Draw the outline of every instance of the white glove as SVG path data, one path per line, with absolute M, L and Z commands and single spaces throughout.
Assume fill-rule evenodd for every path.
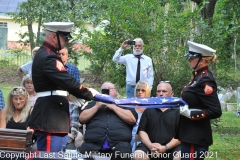
M 70 94 L 69 97 L 70 101 L 73 103 L 75 104 L 73 105 L 77 105 L 75 106 L 81 107 L 85 104 L 85 100 L 83 99 L 77 98 L 74 96 Z
M 94 98 L 96 94 L 100 94 L 98 91 L 92 88 L 88 88 L 91 92 L 93 96 Z
M 185 106 L 180 107 L 180 114 L 188 118 L 190 118 L 190 111 L 188 107 L 188 105 L 183 105 Z
M 188 105 L 184 105 L 186 106 L 180 107 L 180 114 L 188 118 L 193 119 L 200 119 L 205 117 L 205 112 L 204 114 L 203 110 L 199 109 L 190 109 L 189 110 Z

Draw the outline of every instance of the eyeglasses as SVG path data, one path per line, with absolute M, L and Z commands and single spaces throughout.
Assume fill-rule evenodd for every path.
M 161 81 L 158 83 L 169 83 L 171 82 L 167 80 L 165 81 Z
M 146 92 L 146 90 L 142 89 L 136 89 L 137 93 L 138 92 L 142 91 L 140 92 Z
M 155 92 L 159 93 L 163 92 L 164 93 L 168 92 L 165 90 L 158 90 Z
M 59 52 L 58 55 L 61 56 L 65 56 L 67 54 L 63 52 L 64 53 Z

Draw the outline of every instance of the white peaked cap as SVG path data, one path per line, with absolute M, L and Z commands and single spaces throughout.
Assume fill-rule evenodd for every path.
M 54 32 L 60 31 L 61 32 L 71 32 L 71 29 L 74 23 L 72 22 L 47 22 L 49 23 L 44 23 L 44 25 L 46 29 L 46 30 Z
M 184 56 L 189 56 L 189 57 L 198 55 L 205 56 L 213 56 L 213 54 L 217 51 L 205 45 L 196 43 L 194 42 L 188 41 L 189 49 L 189 53 L 188 53 Z

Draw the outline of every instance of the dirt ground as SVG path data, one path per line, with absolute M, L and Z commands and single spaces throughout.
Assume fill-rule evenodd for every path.
M 17 68 L 19 68 L 15 66 L 7 67 L 8 66 L 4 67 L 4 65 L 0 70 L 0 83 L 7 84 L 9 84 L 20 85 L 21 81 L 17 73 Z M 84 86 L 88 87 L 92 87 L 92 88 L 96 87 L 100 87 L 102 82 L 101 83 L 101 78 L 97 77 L 94 75 L 87 73 L 81 72 L 80 70 L 80 77 L 84 79 L 83 84 Z
M 9 67 L 5 66 L 7 67 L 1 67 L 0 72 L 0 83 L 11 84 L 20 85 L 21 81 L 17 73 L 17 67 Z

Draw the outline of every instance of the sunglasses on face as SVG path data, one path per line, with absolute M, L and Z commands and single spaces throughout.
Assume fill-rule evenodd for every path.
M 161 81 L 158 83 L 169 83 L 171 82 L 167 80 L 165 81 Z
M 146 90 L 142 89 L 136 89 L 137 93 L 138 92 L 142 91 L 140 92 L 146 92 Z
M 19 88 L 15 87 L 17 88 L 13 88 L 11 92 L 12 95 L 20 95 L 20 94 L 24 95 L 26 92 L 26 90 L 25 89 L 20 87 Z

